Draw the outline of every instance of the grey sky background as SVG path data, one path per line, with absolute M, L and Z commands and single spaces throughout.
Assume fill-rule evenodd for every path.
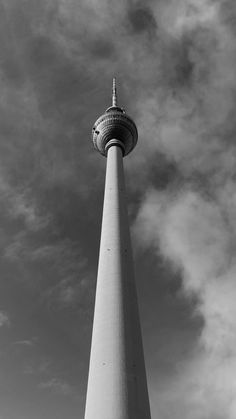
M 146 361 L 153 419 L 236 419 L 236 282 L 236 175 L 235 122 L 236 100 L 236 5 L 234 1 L 182 0 L 115 1 L 111 0 L 0 0 L 0 230 L 0 419 L 46 419 L 83 418 L 88 367 L 106 160 L 93 150 L 90 134 L 94 121 L 110 104 L 111 83 L 113 75 L 117 77 L 119 102 L 136 121 L 139 132 L 139 144 L 125 161 L 129 206 Z

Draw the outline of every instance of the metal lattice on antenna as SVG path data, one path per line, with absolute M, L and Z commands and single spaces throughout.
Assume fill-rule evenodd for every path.
M 117 93 L 116 82 L 116 78 L 113 78 L 112 96 L 112 105 L 113 107 L 117 107 Z

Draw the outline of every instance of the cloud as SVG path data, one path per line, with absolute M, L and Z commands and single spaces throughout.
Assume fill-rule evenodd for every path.
M 10 262 L 12 261 L 17 265 L 19 270 L 24 270 L 24 280 L 28 282 L 29 286 L 35 288 L 35 292 L 40 290 L 40 300 L 50 308 L 61 309 L 68 307 L 74 307 L 84 306 L 93 295 L 91 291 L 91 274 L 88 268 L 87 259 L 81 254 L 79 243 L 68 240 L 57 240 L 54 244 L 48 242 L 48 238 L 43 242 L 37 242 L 34 232 L 33 238 L 26 234 L 19 233 L 14 239 L 5 249 L 5 259 Z M 38 272 L 33 285 L 31 278 L 31 271 Z M 25 267 L 28 266 L 28 275 Z
M 31 339 L 19 340 L 14 342 L 14 345 L 18 345 L 24 347 L 30 347 L 34 346 L 36 341 L 37 341 L 37 338 L 33 338 Z
M 5 312 L 1 311 L 0 312 L 0 327 L 7 326 L 11 325 L 10 324 L 10 320 L 8 316 Z
M 30 361 L 30 363 L 27 359 L 27 363 L 24 365 L 23 374 L 28 375 L 33 375 L 45 377 L 48 373 L 50 370 L 52 363 L 52 361 L 48 358 L 41 358 L 43 357 Z
M 235 399 L 233 395 L 236 383 L 234 374 L 236 362 L 236 322 L 235 301 L 236 295 L 235 278 L 236 270 L 235 247 L 236 240 L 235 229 L 230 228 L 224 206 L 210 199 L 203 198 L 200 193 L 192 190 L 186 190 L 173 193 L 151 191 L 147 193 L 146 200 L 139 213 L 136 223 L 136 233 L 144 247 L 150 247 L 172 264 L 173 269 L 182 274 L 182 291 L 187 298 L 194 298 L 194 307 L 195 315 L 201 316 L 204 322 L 193 357 L 188 364 L 180 368 L 174 387 L 166 391 L 175 391 L 176 402 L 181 406 L 181 399 L 184 395 L 188 402 L 184 415 L 193 418 L 233 418 L 235 413 Z M 190 413 L 194 405 L 194 412 Z M 193 383 L 190 387 L 189 380 Z
M 165 13 L 166 19 L 171 19 L 171 25 L 168 25 L 167 30 L 176 35 L 180 36 L 184 32 L 191 30 L 202 25 L 215 25 L 218 20 L 220 4 L 216 1 L 202 0 L 199 1 L 195 0 L 184 0 L 177 3 L 170 2 L 166 9 Z
M 135 34 L 146 32 L 150 35 L 154 32 L 155 33 L 157 28 L 157 24 L 155 19 L 150 8 L 148 7 L 144 7 L 144 6 L 140 4 L 135 7 L 131 7 L 129 11 L 128 12 L 128 17 L 131 27 Z
M 30 231 L 37 231 L 43 229 L 48 225 L 49 221 L 49 217 L 40 214 L 32 196 L 30 196 L 30 191 L 25 188 L 20 189 L 12 186 L 11 184 L 7 182 L 2 174 L 0 181 L 1 201 L 3 205 L 3 214 L 9 218 L 13 221 L 18 220 L 23 223 L 23 228 Z
M 66 396 L 74 396 L 75 392 L 74 388 L 67 382 L 64 380 L 56 378 L 53 378 L 47 381 L 44 381 L 39 384 L 39 388 L 44 390 L 48 390 L 51 391 L 56 394 Z
M 148 248 L 169 266 L 171 276 L 175 275 L 182 278 L 181 293 L 191 301 L 193 314 L 202 319 L 201 331 L 190 358 L 179 365 L 172 378 L 160 391 L 155 408 L 161 417 L 167 418 L 214 419 L 233 419 L 236 413 L 235 409 L 236 325 L 235 299 L 236 295 L 235 277 L 236 271 L 235 246 L 236 242 L 235 217 L 235 198 L 236 190 L 235 175 L 236 159 L 234 139 L 236 126 L 232 116 L 236 110 L 235 93 L 235 75 L 232 71 L 235 60 L 235 34 L 223 11 L 226 3 L 185 1 L 176 3 L 170 2 L 163 13 L 159 29 L 165 32 L 166 50 L 159 67 L 165 69 L 165 83 L 150 97 L 145 100 L 139 110 L 142 138 L 146 135 L 152 140 L 143 146 L 143 157 L 136 162 L 144 167 L 146 157 L 149 164 L 156 166 L 162 154 L 168 174 L 172 168 L 172 175 L 166 176 L 164 185 L 152 176 L 152 184 L 145 193 L 135 223 L 134 231 L 142 250 Z M 162 172 L 155 169 L 157 176 Z M 176 59 L 176 51 L 181 52 Z

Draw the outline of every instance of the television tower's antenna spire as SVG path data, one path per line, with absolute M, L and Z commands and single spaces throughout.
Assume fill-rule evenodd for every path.
M 112 96 L 112 107 L 117 107 L 117 93 L 116 82 L 116 78 L 113 78 Z

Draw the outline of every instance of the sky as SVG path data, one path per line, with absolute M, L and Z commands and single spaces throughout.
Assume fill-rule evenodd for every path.
M 153 419 L 236 419 L 236 149 L 235 145 L 236 119 L 236 3 L 232 0 L 148 0 L 144 2 L 128 0 L 0 0 L 0 11 L 0 300 L 0 419 L 83 419 L 84 412 L 91 336 L 106 160 L 93 149 L 91 131 L 94 121 L 111 103 L 112 77 L 118 78 L 118 102 L 136 122 L 140 141 L 134 151 L 125 158 L 125 167 L 130 221 L 151 408 Z

